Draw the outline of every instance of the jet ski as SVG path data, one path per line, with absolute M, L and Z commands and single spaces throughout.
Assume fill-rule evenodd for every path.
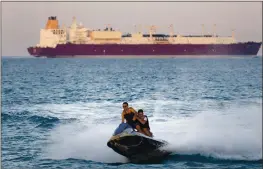
M 147 136 L 134 130 L 129 124 L 125 123 L 121 123 L 114 132 L 113 135 L 107 143 L 107 146 L 111 148 L 117 153 L 126 157 L 133 163 L 157 163 L 161 161 L 170 154 L 172 153 L 161 149 L 161 148 L 169 144 L 169 143 L 163 140 L 158 140 Z

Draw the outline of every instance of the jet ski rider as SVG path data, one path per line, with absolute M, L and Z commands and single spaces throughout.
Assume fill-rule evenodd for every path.
M 121 117 L 122 115 L 122 121 L 120 122 L 124 123 L 124 119 L 126 120 L 126 124 L 127 122 L 133 129 L 137 129 L 139 131 L 137 132 L 143 133 L 143 132 L 139 124 L 138 125 L 138 121 L 136 120 L 138 115 L 137 111 L 132 108 L 133 107 L 128 107 L 128 103 L 126 102 L 124 102 L 122 106 L 123 106 L 123 111 Z
M 148 122 L 148 117 L 145 115 L 144 114 L 142 109 L 139 109 L 138 112 L 138 117 L 136 118 L 138 123 L 137 123 L 140 127 L 143 132 L 142 133 L 150 137 L 152 137 L 152 133 L 150 132 L 149 121 Z

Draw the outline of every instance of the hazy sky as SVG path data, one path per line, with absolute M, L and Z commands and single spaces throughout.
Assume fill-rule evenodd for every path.
M 202 34 L 202 29 L 201 24 L 205 24 L 205 31 L 211 33 L 213 30 L 213 24 L 217 24 L 216 32 L 220 35 L 225 36 L 231 36 L 231 30 L 235 29 L 235 35 L 237 40 L 242 41 L 262 41 L 262 2 L 106 2 L 18 2 L 2 2 L 2 52 L 3 56 L 28 56 L 27 47 L 35 45 L 39 43 L 40 29 L 44 28 L 49 16 L 57 16 L 60 25 L 70 26 L 73 16 L 86 27 L 93 28 L 103 28 L 107 24 L 111 24 L 114 28 L 118 28 L 123 32 L 127 32 L 134 31 L 134 24 L 140 24 L 144 25 L 144 32 L 148 31 L 146 27 L 153 24 L 157 26 L 157 32 L 169 34 L 169 25 L 173 23 L 175 34 Z

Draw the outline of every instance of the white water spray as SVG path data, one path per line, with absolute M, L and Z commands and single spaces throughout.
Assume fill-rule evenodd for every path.
M 260 104 L 242 106 L 238 105 L 232 105 L 229 109 L 220 110 L 208 109 L 188 116 L 184 116 L 172 111 L 182 105 L 179 102 L 167 101 L 166 105 L 163 101 L 159 101 L 163 104 L 158 104 L 158 101 L 142 101 L 136 102 L 131 105 L 136 108 L 144 108 L 148 110 L 152 107 L 156 112 L 151 113 L 150 121 L 151 129 L 156 138 L 162 139 L 167 141 L 171 144 L 166 148 L 178 154 L 198 154 L 223 159 L 250 160 L 259 160 L 262 156 L 262 105 Z M 100 162 L 114 163 L 117 162 L 126 163 L 127 159 L 108 148 L 106 144 L 113 132 L 120 122 L 120 116 L 121 108 L 120 104 L 104 102 L 106 103 L 90 103 L 78 105 L 66 105 L 71 113 L 66 115 L 70 118 L 78 118 L 79 122 L 70 123 L 65 125 L 61 124 L 51 132 L 49 140 L 51 143 L 45 150 L 45 154 L 46 158 L 57 159 L 62 159 L 73 158 L 89 160 Z M 58 111 L 55 107 L 61 107 L 61 105 L 46 106 L 49 111 L 56 110 L 53 115 L 61 118 L 66 116 L 60 116 L 64 113 Z M 170 109 L 171 111 L 164 113 L 158 112 L 164 109 Z M 167 113 L 167 118 L 163 121 L 157 120 L 161 117 L 164 118 Z M 159 105 L 159 109 L 155 107 Z M 84 109 L 88 111 L 80 111 Z M 85 116 L 89 118 L 82 118 Z

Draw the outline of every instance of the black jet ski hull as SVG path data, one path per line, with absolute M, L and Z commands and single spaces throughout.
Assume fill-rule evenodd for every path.
M 136 163 L 153 163 L 157 162 L 157 163 L 162 160 L 170 154 L 172 154 L 170 152 L 160 149 L 166 145 L 168 143 L 162 140 L 157 140 L 150 137 L 145 136 L 137 132 L 134 131 L 130 133 L 121 133 L 112 137 L 107 143 L 107 146 L 113 149 L 115 152 L 128 158 L 131 162 Z
M 151 139 L 146 138 L 141 136 L 134 136 L 130 135 L 132 136 L 125 136 L 118 139 L 115 139 L 108 141 L 107 145 L 111 148 L 117 153 L 126 157 L 132 161 L 130 162 L 136 163 L 153 162 L 157 162 L 161 161 L 165 157 L 167 156 L 171 153 L 166 151 L 159 149 L 166 145 L 166 143 L 161 142 Z

